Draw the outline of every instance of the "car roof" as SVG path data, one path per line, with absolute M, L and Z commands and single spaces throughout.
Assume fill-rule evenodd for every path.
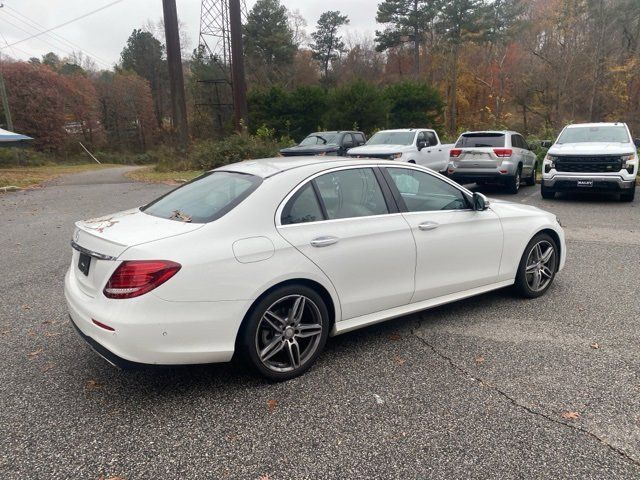
M 294 156 L 290 157 L 277 157 L 251 160 L 230 164 L 214 170 L 243 173 L 257 176 L 261 178 L 267 178 L 292 169 L 315 165 L 325 165 L 329 168 L 362 164 L 366 162 L 369 165 L 374 164 L 387 165 L 398 165 L 398 163 L 393 161 L 378 159 L 350 159 L 343 157 L 339 157 L 329 158 L 325 156 Z
M 467 131 L 462 133 L 461 135 L 478 134 L 519 134 L 518 132 L 507 130 L 481 130 L 477 131 Z
M 621 122 L 594 122 L 592 123 L 576 123 L 567 125 L 566 128 L 587 127 L 611 126 L 626 126 L 626 124 Z
M 409 132 L 415 132 L 425 130 L 432 130 L 434 129 L 424 128 L 406 128 L 402 129 L 391 129 L 381 130 L 375 133 L 386 132 L 400 132 L 404 133 Z

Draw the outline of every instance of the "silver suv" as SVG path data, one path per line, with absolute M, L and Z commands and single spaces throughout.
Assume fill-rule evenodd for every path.
M 513 131 L 479 131 L 462 133 L 451 152 L 447 172 L 448 176 L 459 183 L 476 183 L 480 185 L 488 183 L 499 183 L 505 185 L 509 192 L 514 194 L 518 193 L 522 179 L 528 185 L 536 185 L 536 156 L 521 134 Z
M 637 147 L 640 143 L 638 139 L 633 140 L 626 123 L 589 123 L 567 125 L 552 146 L 550 140 L 542 143 L 542 147 L 550 147 L 543 163 L 541 190 L 542 197 L 548 199 L 554 198 L 556 192 L 568 191 L 589 192 L 606 192 L 619 193 L 622 201 L 630 202 L 634 200 L 638 162 Z

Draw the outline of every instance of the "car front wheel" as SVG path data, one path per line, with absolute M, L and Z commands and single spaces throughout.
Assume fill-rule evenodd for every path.
M 515 287 L 519 294 L 528 298 L 536 298 L 543 295 L 548 289 L 554 280 L 559 262 L 559 252 L 558 247 L 554 239 L 549 235 L 545 233 L 540 233 L 533 238 L 526 247 L 520 262 L 516 278 Z
M 329 314 L 323 299 L 314 290 L 302 285 L 292 285 L 276 289 L 264 297 L 253 309 L 242 332 L 242 342 L 247 358 L 259 373 L 270 380 L 283 381 L 297 377 L 309 369 L 323 349 L 327 340 L 329 328 Z

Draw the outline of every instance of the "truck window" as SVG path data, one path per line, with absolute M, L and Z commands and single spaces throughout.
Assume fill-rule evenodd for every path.
M 463 134 L 458 140 L 455 146 L 457 148 L 462 148 L 501 147 L 505 147 L 505 135 L 501 133 L 491 133 L 482 132 L 478 133 L 471 133 Z

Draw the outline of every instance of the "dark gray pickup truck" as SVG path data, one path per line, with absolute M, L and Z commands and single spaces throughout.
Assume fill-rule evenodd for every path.
M 309 135 L 298 145 L 280 150 L 280 154 L 284 156 L 308 156 L 321 155 L 344 156 L 349 149 L 363 145 L 366 141 L 365 133 L 354 131 L 327 131 L 325 132 L 316 132 Z

